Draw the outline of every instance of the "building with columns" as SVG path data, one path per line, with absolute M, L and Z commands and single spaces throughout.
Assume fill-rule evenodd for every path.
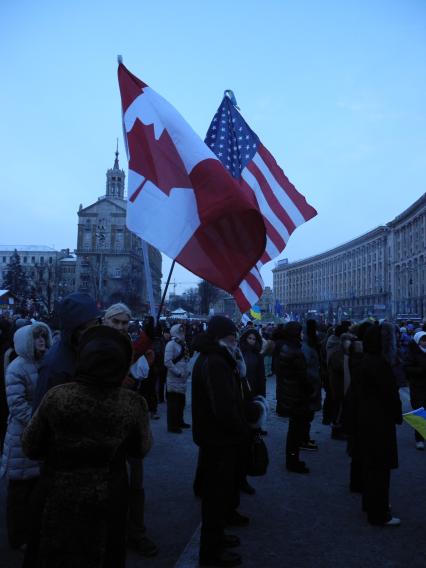
M 283 305 L 286 312 L 303 316 L 316 314 L 328 320 L 348 317 L 357 319 L 370 315 L 393 318 L 404 315 L 426 317 L 426 298 L 425 294 L 426 272 L 426 194 L 422 195 L 417 201 L 392 221 L 333 249 L 297 262 L 279 261 L 273 270 L 273 285 L 275 298 Z
M 125 302 L 137 312 L 145 311 L 148 303 L 141 239 L 127 229 L 126 224 L 125 171 L 119 168 L 118 151 L 116 151 L 114 165 L 106 173 L 106 192 L 94 203 L 86 207 L 80 206 L 78 213 L 77 257 L 75 273 L 76 290 L 89 293 L 104 307 L 119 301 Z M 161 253 L 151 245 L 147 245 L 155 302 L 159 303 L 161 294 L 162 260 Z

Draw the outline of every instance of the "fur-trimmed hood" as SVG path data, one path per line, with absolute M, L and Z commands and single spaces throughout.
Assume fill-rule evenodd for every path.
M 255 351 L 259 352 L 262 350 L 263 342 L 259 332 L 255 329 L 248 328 L 244 330 L 240 337 L 239 344 L 242 351 L 249 350 L 253 348 L 247 343 L 247 337 L 250 335 L 254 335 L 256 338 L 256 343 L 254 349 Z
M 17 354 L 27 360 L 33 362 L 35 361 L 34 342 L 34 332 L 40 329 L 45 330 L 47 335 L 46 342 L 46 350 L 50 349 L 52 342 L 51 333 L 49 327 L 44 323 L 35 321 L 33 323 L 20 328 L 15 332 L 13 340 L 14 342 L 14 347 Z

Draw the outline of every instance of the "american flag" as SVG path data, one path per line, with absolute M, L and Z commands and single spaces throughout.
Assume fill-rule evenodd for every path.
M 233 295 L 240 309 L 243 313 L 255 304 L 263 293 L 264 285 L 260 271 L 262 266 L 279 255 L 284 249 L 292 232 L 300 225 L 317 215 L 316 211 L 296 189 L 291 183 L 268 150 L 264 147 L 257 135 L 250 128 L 228 95 L 225 95 L 222 102 L 213 119 L 206 135 L 205 142 L 217 156 L 229 172 L 247 192 L 254 192 L 259 209 L 263 216 L 266 228 L 266 248 L 261 258 L 246 276 Z

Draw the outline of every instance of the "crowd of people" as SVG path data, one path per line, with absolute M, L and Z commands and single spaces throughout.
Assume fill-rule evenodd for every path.
M 276 376 L 276 414 L 289 420 L 282 458 L 288 471 L 308 475 L 310 467 L 300 458 L 301 452 L 319 451 L 316 441 L 311 438 L 311 426 L 315 413 L 322 410 L 322 424 L 329 425 L 331 439 L 344 442 L 351 461 L 348 482 L 351 491 L 362 494 L 362 507 L 371 525 L 397 526 L 401 521 L 392 515 L 389 500 L 390 471 L 398 466 L 396 425 L 403 422 L 398 388 L 409 384 L 412 408 L 426 407 L 426 325 L 398 325 L 385 321 L 341 322 L 336 325 L 319 325 L 314 320 L 256 327 L 252 322 L 237 325 L 225 316 L 212 316 L 208 322 L 159 324 L 149 316 L 141 328 L 131 326 L 132 314 L 128 307 L 120 302 L 101 312 L 88 294 L 72 293 L 62 301 L 57 312 L 61 329 L 52 329 L 45 323 L 20 317 L 0 319 L 0 477 L 7 478 L 7 528 L 10 547 L 24 550 L 23 567 L 124 567 L 128 547 L 147 557 L 159 553 L 156 544 L 148 537 L 145 522 L 144 458 L 152 446 L 151 420 L 159 420 L 158 404 L 167 404 L 166 432 L 175 436 L 190 428 L 199 453 L 192 489 L 201 500 L 201 530 L 199 556 L 200 566 L 237 566 L 242 557 L 232 550 L 240 545 L 239 537 L 225 532 L 227 526 L 246 526 L 251 520 L 239 512 L 240 493 L 255 494 L 247 478 L 254 439 L 267 435 L 266 378 Z M 184 420 L 187 403 L 187 382 L 192 376 L 192 425 Z M 424 439 L 415 432 L 415 448 L 424 450 Z

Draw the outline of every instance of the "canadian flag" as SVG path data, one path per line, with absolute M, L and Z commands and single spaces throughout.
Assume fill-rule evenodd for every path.
M 129 161 L 127 223 L 129 229 L 195 274 L 230 293 L 234 293 L 243 279 L 261 257 L 265 249 L 266 237 L 265 225 L 254 195 L 244 191 L 228 172 L 217 157 L 170 104 L 120 63 L 118 69 L 118 77 L 122 103 L 123 123 Z

